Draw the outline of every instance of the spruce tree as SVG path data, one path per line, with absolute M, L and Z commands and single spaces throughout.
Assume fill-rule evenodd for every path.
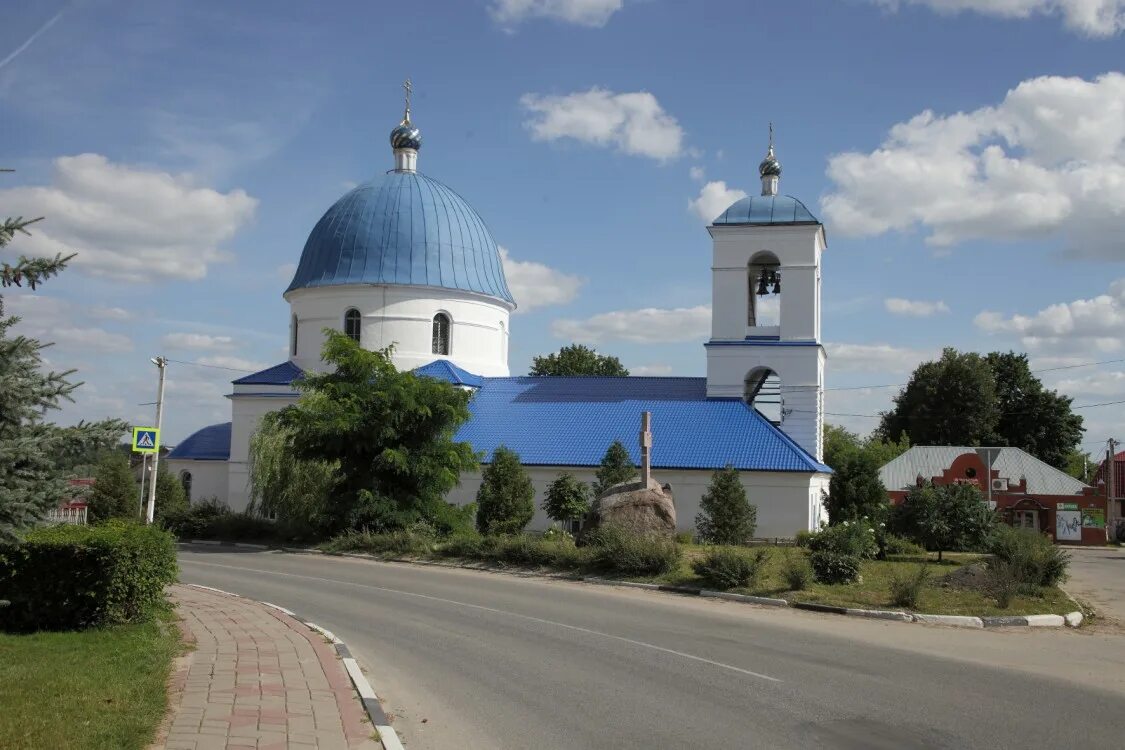
M 476 521 L 478 530 L 485 534 L 516 534 L 522 531 L 534 516 L 534 488 L 530 478 L 520 463 L 518 454 L 501 445 L 494 452 L 491 464 L 483 468 L 481 485 L 476 496 L 478 508 Z
M 0 295 L 0 541 L 16 539 L 21 532 L 37 523 L 46 513 L 68 497 L 66 473 L 58 463 L 97 446 L 110 446 L 119 439 L 127 426 L 117 419 L 90 424 L 84 422 L 65 428 L 47 422 L 44 417 L 49 410 L 58 408 L 60 401 L 72 399 L 72 392 L 81 384 L 68 381 L 73 371 L 43 373 L 41 351 L 46 345 L 12 331 L 19 318 L 5 316 L 3 299 Z M 16 264 L 0 263 L 0 288 L 27 287 L 34 290 L 43 280 L 59 274 L 72 256 L 56 255 L 53 259 L 20 257 Z M 26 228 L 36 221 L 10 217 L 0 224 L 0 248 L 6 246 L 17 233 L 28 234 Z
M 589 511 L 589 487 L 572 474 L 565 472 L 560 474 L 548 487 L 544 500 L 541 507 L 548 516 L 553 520 L 564 523 L 582 518 Z
M 637 470 L 623 444 L 619 441 L 614 441 L 607 450 L 595 475 L 594 493 L 598 498 L 613 486 L 631 480 L 637 476 Z
M 729 466 L 724 469 L 714 472 L 708 489 L 701 500 L 701 512 L 696 516 L 695 523 L 699 537 L 707 543 L 735 545 L 744 544 L 752 537 L 756 529 L 757 508 L 749 502 L 738 471 Z
M 139 487 L 129 466 L 129 458 L 118 452 L 111 452 L 103 455 L 97 465 L 94 484 L 88 498 L 88 522 L 104 521 L 113 518 L 139 518 L 140 508 Z

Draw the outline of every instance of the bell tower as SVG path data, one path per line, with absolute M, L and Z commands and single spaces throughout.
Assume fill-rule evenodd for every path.
M 712 335 L 706 345 L 708 398 L 740 398 L 775 424 L 817 460 L 822 460 L 823 395 L 826 355 L 821 342 L 821 256 L 827 245 L 824 227 L 798 199 L 777 193 L 782 168 L 774 153 L 772 124 L 768 152 L 758 168 L 762 183 L 762 195 L 745 197 L 725 210 L 707 229 L 713 240 Z

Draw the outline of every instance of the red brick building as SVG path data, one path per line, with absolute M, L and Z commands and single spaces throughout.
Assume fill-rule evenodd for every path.
M 916 446 L 882 467 L 880 475 L 894 505 L 902 502 L 910 488 L 927 481 L 937 485 L 964 483 L 976 485 L 1003 522 L 1013 526 L 1037 530 L 1059 543 L 1088 545 L 1105 543 L 1107 502 L 1104 491 L 1087 485 L 1017 448 L 1002 447 Z

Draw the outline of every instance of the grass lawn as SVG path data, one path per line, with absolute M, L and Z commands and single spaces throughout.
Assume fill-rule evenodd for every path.
M 181 651 L 180 635 L 169 613 L 153 622 L 75 632 L 58 632 L 17 635 L 0 633 L 0 746 L 14 750 L 79 748 L 83 750 L 145 748 L 152 740 L 166 709 L 166 681 L 173 658 Z
M 785 554 L 805 554 L 801 549 L 766 547 L 771 555 L 758 585 L 750 589 L 734 589 L 735 592 L 797 601 L 855 608 L 904 610 L 892 604 L 889 587 L 892 576 L 906 577 L 923 562 L 929 562 L 932 575 L 920 598 L 919 606 L 912 610 L 920 613 L 986 616 L 1056 613 L 1065 614 L 1078 608 L 1057 586 L 1042 590 L 1038 596 L 1016 596 L 1007 609 L 1000 609 L 991 597 L 977 591 L 935 585 L 938 579 L 964 565 L 982 559 L 982 555 L 963 553 L 945 553 L 943 563 L 938 566 L 935 553 L 925 556 L 902 556 L 886 561 L 866 561 L 861 568 L 862 581 L 851 584 L 826 585 L 813 582 L 804 591 L 788 591 L 781 572 Z M 708 587 L 691 570 L 691 560 L 704 553 L 705 548 L 697 545 L 683 545 L 685 554 L 680 570 L 660 578 L 660 582 L 689 586 Z

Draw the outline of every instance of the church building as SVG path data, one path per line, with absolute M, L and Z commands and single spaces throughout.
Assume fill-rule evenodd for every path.
M 680 530 L 691 530 L 713 470 L 734 466 L 758 512 L 757 537 L 792 537 L 797 531 L 816 529 L 825 519 L 830 469 L 821 462 L 825 356 L 820 327 L 821 256 L 826 246 L 825 228 L 797 198 L 777 194 L 782 169 L 771 144 L 759 168 L 763 190 L 730 206 L 707 228 L 712 238 L 712 334 L 705 347 L 706 377 L 511 377 L 508 362 L 510 316 L 517 304 L 507 285 L 498 246 L 482 217 L 454 190 L 416 170 L 422 134 L 411 121 L 409 98 L 402 122 L 390 134 L 395 168 L 347 192 L 313 227 L 284 297 L 290 305 L 288 360 L 232 382 L 230 422 L 205 427 L 178 444 L 165 460 L 194 500 L 216 497 L 238 511 L 248 505 L 248 443 L 262 416 L 296 401 L 292 383 L 308 371 L 322 371 L 323 328 L 337 328 L 371 351 L 394 345 L 393 362 L 400 369 L 442 379 L 472 391 L 470 419 L 454 437 L 470 443 L 487 464 L 498 445 L 516 450 L 535 483 L 537 513 L 531 528 L 545 528 L 549 521 L 538 508 L 548 484 L 563 470 L 589 482 L 611 442 L 621 440 L 639 465 L 638 434 L 642 412 L 651 412 L 653 478 L 672 487 Z M 469 472 L 447 498 L 458 505 L 474 501 L 481 473 Z

